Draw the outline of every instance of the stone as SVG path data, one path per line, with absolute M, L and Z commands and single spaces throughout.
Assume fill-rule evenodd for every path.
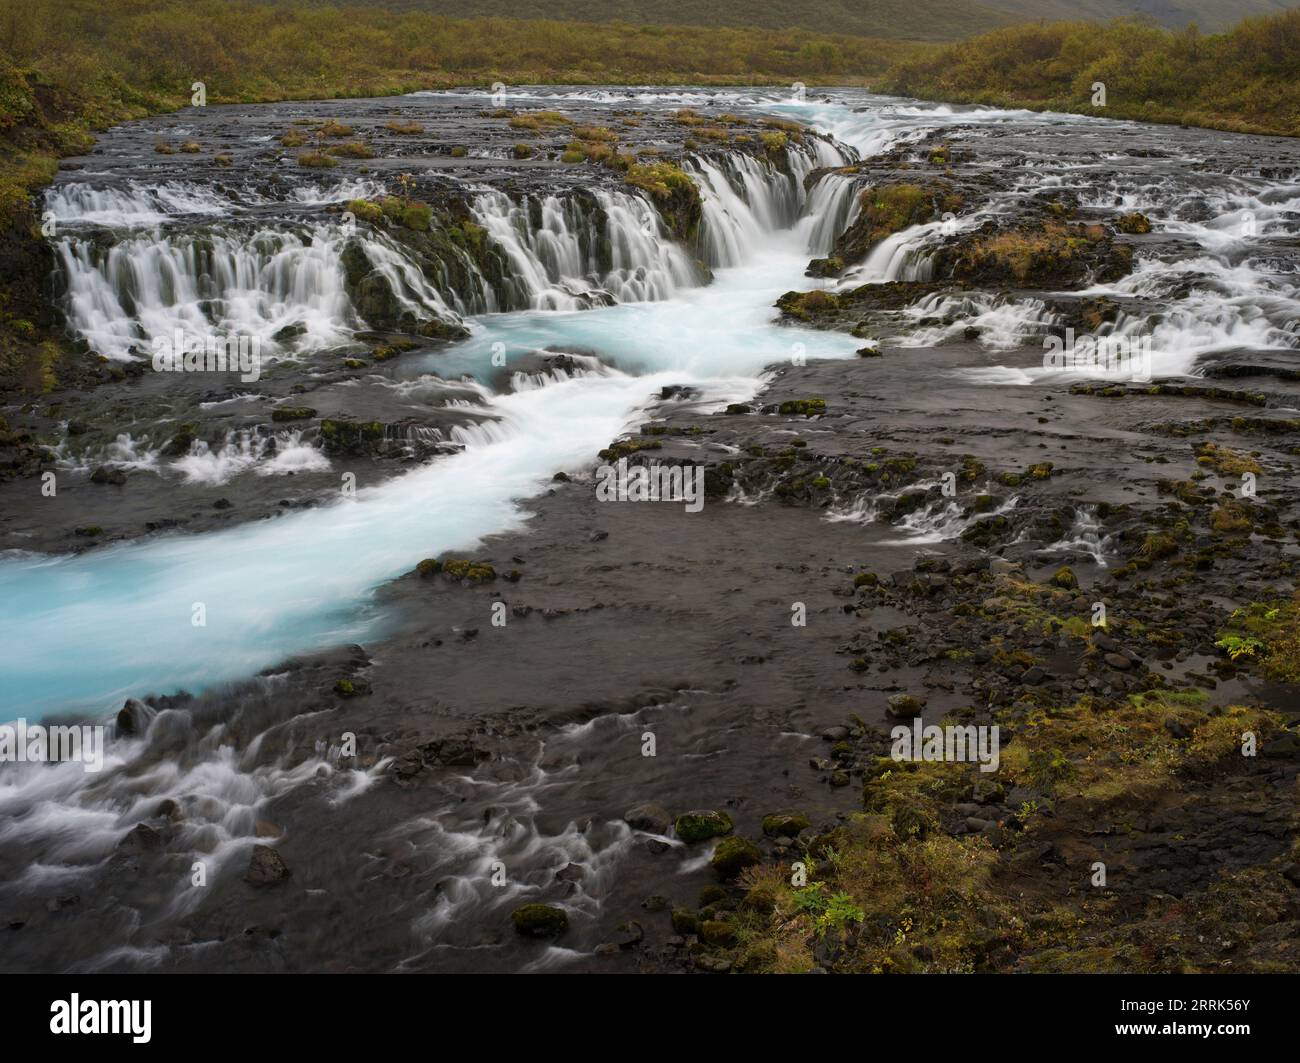
M 585 876 L 585 870 L 582 865 L 570 862 L 555 873 L 555 877 L 558 881 L 575 882 L 582 880 Z
M 797 837 L 801 831 L 810 827 L 811 823 L 808 817 L 798 812 L 780 812 L 764 816 L 762 822 L 762 829 L 764 834 L 770 837 Z
M 716 920 L 710 920 L 699 924 L 699 936 L 705 944 L 716 947 L 728 947 L 734 944 L 736 940 L 736 935 L 733 927 L 729 923 Z
M 135 736 L 143 734 L 147 728 L 150 720 L 154 714 L 152 710 L 142 702 L 134 698 L 128 698 L 123 707 L 117 714 L 116 721 L 118 733 L 122 735 Z
M 279 853 L 271 847 L 260 845 L 254 845 L 248 869 L 244 877 L 245 881 L 256 886 L 270 886 L 278 884 L 291 877 L 291 871 Z
M 627 811 L 624 816 L 624 820 L 634 829 L 658 835 L 665 835 L 673 823 L 673 818 L 669 812 L 660 806 L 652 804 L 642 804 Z
M 696 810 L 684 813 L 678 817 L 675 823 L 676 835 L 684 842 L 693 843 L 730 834 L 734 828 L 730 817 L 727 813 L 713 810 Z
M 518 934 L 529 937 L 551 937 L 562 933 L 568 926 L 567 912 L 555 906 L 531 902 L 512 911 L 512 921 Z
M 761 854 L 757 846 L 747 839 L 737 836 L 725 837 L 718 845 L 709 863 L 722 878 L 732 878 L 745 868 L 758 864 L 761 860 Z
M 162 837 L 158 830 L 142 823 L 136 825 L 122 840 L 119 844 L 120 849 L 136 851 L 151 851 L 159 849 L 162 844 Z
M 886 710 L 888 715 L 895 718 L 914 718 L 920 715 L 926 703 L 926 698 L 908 694 L 895 694 L 888 697 Z

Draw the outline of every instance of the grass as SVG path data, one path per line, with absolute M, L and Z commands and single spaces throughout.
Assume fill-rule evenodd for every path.
M 997 30 L 896 64 L 877 89 L 930 99 L 1061 111 L 1165 123 L 1180 123 L 1241 132 L 1300 135 L 1300 8 L 1273 15 L 1246 19 L 1227 33 L 1203 36 L 1194 26 L 1175 32 L 1137 20 L 1118 20 L 1104 26 L 1086 22 L 1037 24 Z M 1095 88 L 1104 85 L 1104 103 Z
M 1218 633 L 1216 645 L 1236 663 L 1257 665 L 1267 678 L 1279 682 L 1300 683 L 1300 593 L 1291 599 L 1265 603 L 1254 603 L 1233 612 L 1226 627 Z
M 1157 969 L 1170 960 L 1158 950 L 1132 950 L 1123 945 L 1126 921 L 1141 918 L 1075 889 L 1025 894 L 1021 869 L 1042 862 L 1033 852 L 1045 843 L 1085 846 L 1099 823 L 1126 822 L 1161 800 L 1176 801 L 1203 785 L 1243 771 L 1242 740 L 1247 731 L 1262 739 L 1278 732 L 1281 718 L 1253 708 L 1211 708 L 1203 691 L 1153 690 L 1112 705 L 1090 702 L 1035 710 L 1020 722 L 1003 721 L 1004 731 L 1014 730 L 1014 741 L 1003 741 L 997 785 L 1023 787 L 1030 795 L 1016 811 L 1016 827 L 996 849 L 984 835 L 950 835 L 941 824 L 954 803 L 969 799 L 981 776 L 971 765 L 937 762 L 897 762 L 885 756 L 866 768 L 862 813 L 810 841 L 800 863 L 751 867 L 737 881 L 747 891 L 729 918 L 732 957 L 737 970 L 792 973 L 812 970 L 822 942 L 838 942 L 836 970 L 859 972 Z M 1255 880 L 1226 878 L 1211 889 L 1211 904 L 1233 905 L 1254 892 Z M 1165 917 L 1163 935 L 1173 953 L 1194 952 L 1179 921 Z M 1248 872 L 1266 878 L 1269 890 L 1286 889 L 1276 869 Z

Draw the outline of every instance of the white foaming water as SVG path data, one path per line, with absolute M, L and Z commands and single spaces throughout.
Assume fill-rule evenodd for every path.
M 509 261 L 508 293 L 502 307 L 494 299 L 482 309 L 530 309 L 575 310 L 617 302 L 637 302 L 669 299 L 682 288 L 697 284 L 696 272 L 684 251 L 670 239 L 658 212 L 641 196 L 599 189 L 591 194 L 592 201 L 572 195 L 517 200 L 497 191 L 482 192 L 473 203 L 475 217 Z
M 326 471 L 330 468 L 330 460 L 321 450 L 302 440 L 301 432 L 285 432 L 272 436 L 246 431 L 230 433 L 223 445 L 214 450 L 204 441 L 195 441 L 188 453 L 172 463 L 170 467 L 181 474 L 186 482 L 218 486 L 249 470 L 264 476 Z
M 971 292 L 957 295 L 930 294 L 904 310 L 904 317 L 916 324 L 887 342 L 902 347 L 930 347 L 965 338 L 968 329 L 977 329 L 979 342 L 986 347 L 1002 350 L 1013 349 L 1045 335 L 1058 319 L 1040 299 L 1014 298 L 980 292 Z M 937 319 L 938 323 L 930 324 L 930 319 Z
M 1102 525 L 1095 505 L 1084 504 L 1075 507 L 1074 518 L 1071 526 L 1061 540 L 1052 544 L 1048 549 L 1054 552 L 1078 552 L 1088 554 L 1099 567 L 1107 567 L 1105 556 L 1105 545 L 1102 535 Z
M 178 813 L 171 827 L 173 849 L 200 857 L 211 882 L 228 866 L 246 862 L 252 845 L 268 843 L 255 830 L 263 808 L 277 797 L 309 781 L 323 787 L 328 801 L 336 806 L 364 791 L 388 762 L 382 761 L 365 771 L 336 767 L 337 751 L 316 748 L 272 756 L 262 755 L 260 738 L 239 748 L 238 724 L 220 722 L 207 726 L 196 723 L 187 711 L 171 709 L 157 714 L 144 738 L 120 737 L 108 744 L 102 771 L 88 776 L 77 763 L 9 764 L 0 776 L 0 848 L 24 855 L 23 872 L 0 885 L 0 898 L 61 888 L 106 863 L 136 824 L 154 818 L 163 799 L 174 801 Z M 196 905 L 203 891 L 190 888 L 189 863 L 171 895 L 163 900 L 166 914 L 178 914 Z M 267 679 L 263 697 L 274 697 L 275 679 Z
M 521 871 L 577 865 L 581 870 L 563 904 L 572 922 L 594 917 L 614 879 L 615 868 L 639 837 L 621 819 L 580 824 L 574 821 L 549 832 L 540 828 L 535 818 L 552 794 L 581 785 L 583 753 L 594 736 L 611 740 L 636 728 L 638 715 L 611 714 L 585 724 L 564 726 L 541 744 L 530 762 L 517 765 L 517 778 L 501 779 L 477 775 L 450 776 L 442 783 L 448 802 L 434 815 L 421 815 L 395 828 L 389 840 L 408 843 L 437 861 L 438 894 L 432 906 L 418 917 L 413 928 L 418 939 L 437 948 L 457 948 L 476 943 L 479 937 L 473 928 L 486 912 L 508 910 L 537 898 L 550 883 Z M 505 869 L 506 881 L 497 882 L 498 869 Z
M 154 339 L 171 340 L 178 329 L 188 336 L 256 337 L 265 356 L 280 350 L 273 336 L 288 325 L 306 329 L 297 342 L 307 350 L 346 342 L 357 322 L 346 291 L 340 258 L 341 233 L 321 224 L 304 233 L 262 229 L 246 235 L 214 230 L 200 237 L 178 233 L 133 234 L 106 248 L 80 236 L 63 237 L 56 248 L 67 287 L 67 310 L 70 326 L 103 355 L 121 360 L 151 355 Z
M 121 186 L 101 187 L 78 180 L 53 186 L 46 194 L 45 207 L 59 225 L 90 225 L 113 229 L 152 227 L 172 220 L 194 216 L 229 216 L 250 207 L 265 206 L 275 202 L 256 192 L 241 190 L 237 198 L 217 193 L 212 187 L 182 182 L 169 182 L 149 186 L 137 181 L 130 181 Z M 301 206 L 318 206 L 377 196 L 383 191 L 376 181 L 349 177 L 332 185 L 302 184 L 290 189 L 289 202 Z
M 596 450 L 644 417 L 647 403 L 666 384 L 694 384 L 716 403 L 752 395 L 764 365 L 789 358 L 793 336 L 815 357 L 850 357 L 857 340 L 772 327 L 770 303 L 801 273 L 808 252 L 824 253 L 831 226 L 809 216 L 793 231 L 775 237 L 757 223 L 790 226 L 803 205 L 802 180 L 753 171 L 747 161 L 706 175 L 706 232 L 713 262 L 744 264 L 721 269 L 712 288 L 669 287 L 672 253 L 642 227 L 649 249 L 629 237 L 617 280 L 593 278 L 615 298 L 659 299 L 582 312 L 533 312 L 485 317 L 470 339 L 436 358 L 440 373 L 479 366 L 498 341 L 515 354 L 557 346 L 592 347 L 617 367 L 544 377 L 516 375 L 511 392 L 498 396 L 471 385 L 499 420 L 454 431 L 466 451 L 366 490 L 350 501 L 212 534 L 109 547 L 72 558 L 13 558 L 0 565 L 0 618 L 24 637 L 0 643 L 0 718 L 68 705 L 98 712 L 115 709 L 126 695 L 247 675 L 299 649 L 354 640 L 368 630 L 364 605 L 372 588 L 432 553 L 473 550 L 483 535 L 518 528 L 527 517 L 519 502 L 543 489 L 555 470 L 589 468 Z M 30 855 L 23 886 L 55 885 L 103 862 L 132 825 L 152 814 L 160 797 L 173 796 L 185 811 L 182 845 L 231 865 L 247 852 L 258 809 L 287 790 L 321 778 L 339 801 L 365 790 L 384 763 L 366 773 L 337 771 L 329 751 L 266 759 L 221 725 L 177 744 L 178 754 L 149 756 L 149 738 L 111 744 L 105 772 L 89 784 L 77 766 L 26 766 L 0 775 L 0 841 Z M 533 892 L 526 880 L 485 898 L 483 862 L 496 853 L 544 867 L 571 860 L 587 870 L 571 907 L 579 919 L 595 909 L 633 835 L 620 821 L 543 832 L 532 819 L 547 791 L 573 779 L 581 761 L 553 757 L 584 726 L 562 734 L 519 783 L 489 784 L 473 776 L 450 780 L 466 798 L 506 809 L 475 823 L 456 813 L 457 803 L 398 830 L 442 857 L 449 890 L 417 927 L 439 946 L 449 927 L 473 924 L 480 909 Z M 179 270 L 170 251 L 140 265 L 161 266 L 157 295 L 122 262 L 100 275 L 109 295 L 88 301 L 85 320 L 110 339 L 137 342 L 197 307 L 201 273 Z M 863 113 L 826 103 L 790 103 L 778 108 L 816 122 L 865 152 L 956 121 L 1012 122 L 1015 114 L 899 106 Z M 261 282 L 232 310 L 228 288 L 213 289 L 222 318 L 262 324 L 303 320 L 300 294 L 286 279 L 318 247 L 339 250 L 334 235 L 290 249 L 297 266 L 272 269 L 263 296 Z M 589 258 L 571 278 L 546 264 L 574 263 L 572 237 L 585 223 L 566 221 L 552 240 L 516 237 L 542 268 L 524 306 L 574 306 L 532 298 L 588 276 Z M 412 305 L 450 305 L 463 313 L 495 309 L 486 296 L 471 309 L 380 251 L 372 258 Z M 938 498 L 903 521 L 908 545 L 957 536 L 970 522 Z M 95 957 L 86 967 L 158 963 L 160 950 L 126 947 Z M 813 191 L 810 214 L 843 210 L 848 193 L 828 177 Z M 220 453 L 193 465 L 195 478 L 223 476 Z M 352 327 L 345 307 L 322 317 L 342 335 Z M 562 966 L 576 954 L 551 948 L 536 964 Z M 591 89 L 575 96 L 625 102 L 630 94 Z M 206 605 L 207 627 L 190 626 L 194 602 Z M 127 436 L 122 454 L 157 462 Z M 682 92 L 669 95 L 686 105 L 719 95 Z M 838 165 L 820 144 L 816 164 Z M 703 850 L 681 870 L 702 865 L 710 854 Z M 170 726 L 186 727 L 185 712 L 173 712 Z M 810 160 L 801 157 L 791 167 L 801 178 Z M 130 324 L 119 332 L 114 309 Z
M 803 202 L 803 184 L 744 154 L 731 154 L 720 160 L 699 158 L 687 161 L 686 168 L 696 180 L 704 200 L 704 215 L 702 240 L 706 261 L 712 266 L 736 266 L 746 261 L 748 255 L 771 239 L 772 234 L 794 224 Z
M 175 217 L 190 215 L 224 215 L 232 210 L 231 202 L 210 188 L 172 182 L 146 187 L 137 182 L 131 182 L 122 188 L 102 188 L 82 183 L 69 183 L 56 186 L 46 194 L 45 208 L 61 225 L 86 224 L 115 228 L 151 226 Z
M 831 172 L 824 175 L 816 182 L 809 195 L 806 213 L 800 225 L 806 233 L 806 243 L 811 254 L 824 257 L 832 250 L 837 238 L 856 218 L 861 208 L 852 178 L 843 174 Z

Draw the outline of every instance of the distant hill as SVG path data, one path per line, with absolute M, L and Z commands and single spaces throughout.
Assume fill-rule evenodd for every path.
M 1016 16 L 995 10 L 999 0 L 978 3 L 974 0 L 360 0 L 369 6 L 429 12 L 455 18 L 489 17 L 662 25 L 802 29 L 820 33 L 946 42 L 1015 22 Z M 314 3 L 355 3 L 359 0 L 309 0 Z
M 989 0 L 989 6 L 1012 14 L 1016 21 L 1072 21 L 1082 19 L 1105 21 L 1118 17 L 1138 15 L 1149 17 L 1165 27 L 1179 29 L 1195 22 L 1203 32 L 1217 32 L 1228 29 L 1247 16 L 1272 15 L 1297 6 L 1296 0 Z
M 1194 21 L 1205 33 L 1226 29 L 1248 15 L 1275 14 L 1296 5 L 1295 0 L 799 0 L 797 0 L 367 0 L 372 6 L 423 11 L 455 18 L 498 17 L 524 19 L 549 19 L 660 25 L 694 25 L 782 29 L 797 28 L 823 33 L 933 41 L 955 40 L 1005 25 L 1044 20 L 1107 20 L 1124 16 L 1146 16 L 1166 27 L 1181 28 Z M 345 0 L 308 0 L 308 2 L 341 4 Z

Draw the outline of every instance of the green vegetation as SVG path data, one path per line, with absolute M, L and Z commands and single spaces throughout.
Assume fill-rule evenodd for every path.
M 1193 26 L 1173 32 L 1135 20 L 1118 20 L 1105 26 L 1085 22 L 1040 24 L 1001 29 L 898 64 L 878 89 L 931 99 L 1063 111 L 1156 122 L 1181 123 L 1242 132 L 1300 135 L 1300 10 L 1294 9 L 1273 16 L 1249 18 L 1225 34 L 1203 35 Z M 1094 106 L 1094 83 L 1105 85 L 1105 106 Z
M 1293 599 L 1270 603 L 1254 603 L 1233 612 L 1225 629 L 1221 631 L 1215 644 L 1237 664 L 1257 663 L 1266 677 L 1277 682 L 1300 683 L 1300 593 Z
M 1258 709 L 1209 706 L 1203 691 L 1151 691 L 1111 705 L 1085 699 L 1077 705 L 1035 709 L 1022 719 L 1000 721 L 1016 738 L 1002 746 L 1002 767 L 995 785 L 968 764 L 896 761 L 886 756 L 866 768 L 862 813 L 811 840 L 791 863 L 750 866 L 736 880 L 745 893 L 733 910 L 711 915 L 726 922 L 713 936 L 737 970 L 789 973 L 811 971 L 823 942 L 833 943 L 834 970 L 845 972 L 957 972 L 1026 970 L 1151 971 L 1212 969 L 1218 957 L 1201 945 L 1204 926 L 1242 923 L 1241 909 L 1258 896 L 1273 904 L 1289 890 L 1278 863 L 1237 878 L 1226 875 L 1191 906 L 1153 905 L 1150 913 L 1116 904 L 1111 894 L 1079 888 L 1088 878 L 1066 859 L 1044 864 L 1043 851 L 1093 853 L 1099 823 L 1128 824 L 1158 802 L 1166 808 L 1195 797 L 1200 783 L 1249 771 L 1249 759 L 1240 755 L 1247 731 L 1264 741 L 1281 732 L 1281 717 Z M 1000 796 L 1017 787 L 1025 794 L 1004 819 L 980 832 L 953 833 L 953 806 L 992 786 Z M 1026 892 L 1023 883 L 1029 870 L 1050 880 L 1050 888 Z M 685 911 L 673 914 L 675 927 L 696 917 Z
M 952 40 L 1011 22 L 1010 7 L 1004 0 L 882 0 L 853 4 L 837 0 L 801 0 L 798 5 L 772 0 L 536 0 L 387 0 L 388 6 L 467 18 L 552 19 L 566 22 L 647 24 L 652 33 L 677 26 L 799 28 L 825 34 L 941 41 Z M 808 60 L 836 61 L 836 44 L 824 39 L 807 47 Z M 1101 0 L 1104 18 L 1115 14 L 1116 0 Z M 1060 5 L 1067 13 L 1054 12 L 1052 17 L 1069 17 L 1069 8 Z M 597 33 L 607 32 L 607 24 L 590 27 Z M 1182 0 L 1181 9 L 1192 0 Z M 1028 0 L 1041 5 L 1045 0 Z

